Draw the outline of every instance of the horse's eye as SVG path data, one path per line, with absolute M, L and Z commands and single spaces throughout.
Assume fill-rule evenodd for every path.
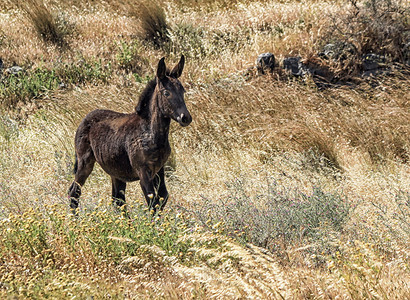
M 170 92 L 167 90 L 166 90 L 163 92 L 164 96 L 169 97 L 170 96 Z

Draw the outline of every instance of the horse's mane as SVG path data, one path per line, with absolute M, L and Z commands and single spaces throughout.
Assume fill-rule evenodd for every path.
M 156 85 L 156 77 L 148 82 L 146 86 L 140 95 L 138 104 L 135 108 L 137 114 L 144 118 L 148 118 L 149 112 L 150 101 L 154 92 Z
M 138 104 L 135 108 L 136 111 L 138 115 L 139 115 L 143 118 L 145 118 L 149 117 L 150 102 L 156 86 L 156 77 L 149 81 L 144 89 L 140 95 Z M 171 71 L 167 68 L 166 73 L 167 76 L 171 76 Z

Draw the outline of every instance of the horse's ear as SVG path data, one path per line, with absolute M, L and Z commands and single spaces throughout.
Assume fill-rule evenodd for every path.
M 185 62 L 185 58 L 184 55 L 181 55 L 181 58 L 179 62 L 173 69 L 170 74 L 171 77 L 178 78 L 181 76 L 184 66 Z
M 165 78 L 166 74 L 166 70 L 165 59 L 164 57 L 162 58 L 161 58 L 158 64 L 157 71 L 157 76 L 160 80 L 161 79 Z

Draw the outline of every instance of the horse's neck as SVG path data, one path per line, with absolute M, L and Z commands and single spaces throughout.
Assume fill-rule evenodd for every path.
M 150 129 L 152 133 L 155 140 L 168 140 L 168 137 L 170 125 L 170 118 L 167 118 L 163 116 L 158 106 L 158 102 L 157 99 L 153 98 L 151 102 L 150 113 Z

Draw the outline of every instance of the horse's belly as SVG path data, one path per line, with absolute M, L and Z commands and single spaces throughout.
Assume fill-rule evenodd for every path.
M 128 170 L 128 168 L 123 168 L 120 166 L 109 166 L 99 163 L 103 170 L 108 174 L 113 177 L 121 180 L 125 182 L 130 182 L 134 181 L 139 180 L 139 179 L 138 175 L 133 172 Z
M 105 153 L 98 153 L 98 149 L 95 154 L 96 159 L 97 163 L 101 166 L 103 170 L 111 176 L 122 180 L 123 181 L 133 181 L 140 180 L 136 170 L 132 168 L 129 158 L 126 152 L 122 152 L 116 153 L 112 151 L 110 152 L 106 151 Z
M 148 172 L 152 177 L 162 168 L 168 158 L 171 151 L 169 144 L 162 145 L 159 147 L 150 140 L 145 140 L 139 136 L 134 139 L 121 138 L 112 131 L 108 131 L 106 135 L 95 135 L 95 137 L 91 142 L 95 158 L 97 162 L 102 168 L 107 173 L 111 176 L 126 181 L 134 181 L 139 180 L 141 172 Z

